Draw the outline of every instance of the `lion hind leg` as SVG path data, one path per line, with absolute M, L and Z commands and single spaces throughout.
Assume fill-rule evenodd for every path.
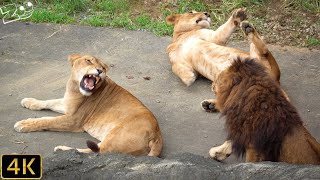
M 262 38 L 260 36 L 252 24 L 247 21 L 243 21 L 240 26 L 244 34 L 248 39 L 251 43 L 250 50 L 250 55 L 252 56 L 256 56 L 256 58 L 267 56 L 268 52 L 268 49 Z
M 267 46 L 263 40 L 259 35 L 252 24 L 247 21 L 243 21 L 240 25 L 243 32 L 250 42 L 251 42 L 250 47 L 250 54 L 251 58 L 255 58 L 259 60 L 262 64 L 269 69 L 271 74 L 275 80 L 279 82 L 280 80 L 280 69 L 275 59 L 272 54 L 268 49 Z
M 231 155 L 232 151 L 232 142 L 229 140 L 225 141 L 222 145 L 215 147 L 211 148 L 209 152 L 210 157 L 216 160 L 221 161 L 225 159 Z
M 188 67 L 187 65 L 179 64 L 173 64 L 172 69 L 172 70 L 176 75 L 180 77 L 180 78 L 183 82 L 185 84 L 188 86 L 189 86 L 195 81 L 197 77 L 197 73 L 194 71 L 192 67 Z
M 148 154 L 148 156 L 154 156 L 158 157 L 160 154 L 162 150 L 162 138 L 158 138 L 158 139 L 150 141 L 149 143 L 150 151 Z
M 24 98 L 23 100 L 22 98 L 21 105 L 24 107 L 33 110 L 38 110 L 49 109 L 56 112 L 64 114 L 65 112 L 64 104 L 63 102 L 63 98 L 59 99 L 45 100 L 46 101 L 39 100 L 32 98 Z

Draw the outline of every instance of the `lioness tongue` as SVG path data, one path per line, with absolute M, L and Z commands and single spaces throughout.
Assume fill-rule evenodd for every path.
M 84 80 L 85 86 L 85 87 L 90 89 L 91 91 L 94 87 L 94 80 L 91 78 L 87 78 Z

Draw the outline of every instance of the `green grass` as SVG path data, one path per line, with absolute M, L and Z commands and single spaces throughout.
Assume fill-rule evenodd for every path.
M 92 26 L 99 27 L 107 26 L 107 22 L 106 22 L 104 17 L 103 16 L 95 15 L 91 15 L 93 16 L 89 16 L 82 20 L 81 23 L 81 24 L 88 25 Z
M 309 37 L 306 41 L 307 46 L 320 46 L 320 39 L 318 39 L 314 37 Z
M 30 0 L 34 5 L 34 11 L 31 18 L 24 20 L 39 23 L 43 22 L 48 23 L 77 24 L 99 27 L 111 26 L 117 28 L 125 28 L 131 30 L 148 30 L 160 36 L 167 35 L 172 35 L 173 27 L 166 24 L 165 19 L 167 15 L 187 12 L 192 10 L 210 12 L 212 20 L 212 27 L 216 28 L 226 21 L 232 11 L 237 8 L 246 7 L 248 12 L 252 15 L 252 22 L 260 27 L 267 20 L 265 16 L 268 11 L 267 6 L 274 2 L 269 0 L 221 0 L 217 1 L 199 0 L 183 0 L 163 2 L 155 7 L 150 7 L 160 11 L 156 15 L 143 7 L 144 5 L 142 0 Z M 281 0 L 278 7 L 280 7 L 294 15 L 296 11 L 301 12 L 305 12 L 313 14 L 319 17 L 320 9 L 320 4 L 319 0 Z M 319 45 L 319 40 L 313 37 L 306 39 L 306 44 L 311 45 Z M 21 0 L 5 0 L 0 2 L 0 6 L 13 3 L 26 2 Z M 302 17 L 297 15 L 296 20 Z M 4 16 L 0 14 L 0 19 Z M 298 25 L 300 21 L 295 22 Z
M 302 10 L 312 13 L 320 13 L 320 1 L 318 0 L 287 0 L 283 2 L 286 7 L 291 7 L 295 9 Z
M 67 15 L 63 13 L 57 13 L 49 11 L 48 11 L 45 9 L 38 8 L 40 9 L 36 9 L 33 13 L 30 20 L 33 22 L 39 23 L 42 22 L 61 23 L 71 23 L 75 22 L 75 20 L 74 18 Z

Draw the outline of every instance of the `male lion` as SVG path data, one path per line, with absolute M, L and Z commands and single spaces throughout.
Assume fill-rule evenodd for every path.
M 267 72 L 278 82 L 280 81 L 280 69 L 275 59 L 253 26 L 253 25 L 246 21 L 247 17 L 245 9 L 241 8 L 234 11 L 229 19 L 215 31 L 209 29 L 211 21 L 210 15 L 205 12 L 198 12 L 194 11 L 182 14 L 177 14 L 171 15 L 166 18 L 167 23 L 174 26 L 173 41 L 167 48 L 173 72 L 189 87 L 196 79 L 198 75 L 198 73 L 214 82 L 219 73 L 228 68 L 235 57 L 248 58 L 253 58 L 267 68 Z M 238 26 L 240 26 L 245 35 L 251 43 L 250 44 L 250 52 L 248 52 L 225 46 L 231 35 L 235 31 Z M 211 151 L 211 155 L 218 160 L 222 160 L 231 153 L 232 141 L 226 141 L 223 145 Z M 201 104 L 203 109 L 208 112 L 216 112 L 215 103 L 215 99 L 208 99 L 201 102 Z
M 68 59 L 72 67 L 72 73 L 67 83 L 64 98 L 42 101 L 31 98 L 26 98 L 21 101 L 22 106 L 34 110 L 49 109 L 64 114 L 56 117 L 31 118 L 17 122 L 14 126 L 14 129 L 19 132 L 44 131 L 42 130 L 56 131 L 87 132 L 101 142 L 97 144 L 91 141 L 87 141 L 88 149 L 76 149 L 80 152 L 84 153 L 97 152 L 101 153 L 112 152 L 129 153 L 127 154 L 138 155 L 159 156 L 162 149 L 162 139 L 160 130 L 156 119 L 152 113 L 135 97 L 126 90 L 119 86 L 105 75 L 109 68 L 104 63 L 95 57 L 88 55 L 81 56 L 79 55 L 70 55 Z M 59 146 L 54 149 L 68 150 L 74 148 L 63 146 Z
M 216 77 L 216 76 L 231 65 L 232 60 L 236 57 L 247 58 L 254 58 L 267 67 L 269 71 L 275 79 L 279 81 L 280 77 L 280 71 L 277 63 L 265 44 L 251 24 L 246 21 L 244 21 L 247 17 L 245 9 L 241 8 L 234 11 L 229 19 L 215 31 L 209 29 L 211 21 L 210 15 L 205 12 L 198 12 L 194 11 L 182 14 L 176 14 L 168 16 L 166 20 L 169 25 L 174 25 L 173 41 L 167 48 L 173 72 L 188 86 L 189 86 L 196 80 L 198 73 L 214 82 Z M 239 25 L 251 43 L 249 52 L 225 46 L 232 33 Z
M 266 72 L 266 68 L 252 60 L 244 60 L 236 59 L 230 67 L 220 73 L 213 87 L 217 98 L 214 106 L 226 117 L 226 128 L 229 140 L 219 148 L 223 151 L 231 147 L 230 140 L 232 143 L 232 150 L 238 156 L 245 154 L 246 162 L 271 161 L 281 161 L 289 163 L 304 164 L 320 164 L 320 145 L 311 135 L 304 126 L 298 113 L 295 107 L 290 103 L 277 82 Z

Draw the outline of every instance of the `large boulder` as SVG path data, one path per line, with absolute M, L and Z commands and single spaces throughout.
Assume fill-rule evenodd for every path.
M 93 179 L 97 180 L 102 179 L 135 179 L 140 180 L 161 179 L 159 180 L 170 179 L 192 180 L 201 179 L 257 179 L 261 180 L 280 179 L 320 179 L 320 166 L 308 165 L 291 165 L 284 163 L 274 163 L 270 162 L 254 163 L 225 164 L 200 156 L 188 153 L 169 155 L 164 158 L 150 157 L 137 157 L 121 154 L 106 154 L 102 155 L 96 154 L 81 154 L 75 151 L 67 151 L 63 152 L 59 151 L 48 157 L 43 160 L 43 179 Z

